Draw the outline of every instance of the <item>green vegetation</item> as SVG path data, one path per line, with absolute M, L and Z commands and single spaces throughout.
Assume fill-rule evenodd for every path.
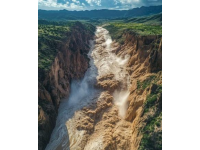
M 148 88 L 151 83 L 156 77 L 157 76 L 153 75 L 151 76 L 150 76 L 142 82 L 138 80 L 137 83 L 137 89 L 142 89 L 143 90 L 147 88 L 147 86 Z
M 146 118 L 143 123 L 145 124 L 144 128 L 141 129 L 141 132 L 143 136 L 141 140 L 139 150 L 161 150 L 162 148 L 162 130 L 161 126 L 162 118 L 162 85 L 157 83 L 160 79 L 160 77 L 158 76 L 152 75 L 148 77 L 143 81 L 142 82 L 138 80 L 137 83 L 137 90 L 142 90 L 149 89 L 150 91 L 148 92 L 151 92 L 147 95 L 146 100 L 144 104 L 144 109 L 143 116 L 147 116 L 144 118 Z
M 127 32 L 130 32 L 135 34 L 136 35 L 144 36 L 147 35 L 162 35 L 162 26 L 160 25 L 154 25 L 138 23 L 133 23 L 117 22 L 112 22 L 105 26 L 105 27 L 110 33 L 111 37 L 117 41 L 118 42 L 122 44 L 123 44 L 125 39 L 124 40 L 123 34 Z
M 131 22 L 134 23 L 141 23 L 153 25 L 162 25 L 162 13 L 157 14 L 143 17 L 138 17 L 127 19 L 123 22 L 129 23 Z
M 149 109 L 153 107 L 154 105 L 155 107 L 156 102 L 161 94 L 162 94 L 162 85 L 155 85 L 157 84 L 153 85 L 157 87 L 155 91 L 148 95 L 147 96 L 146 103 L 145 101 L 144 111 L 145 113 L 149 111 Z
M 70 31 L 71 26 L 73 25 L 72 23 L 66 24 L 61 24 L 54 22 L 50 22 L 42 20 L 39 20 L 38 23 L 39 23 L 38 26 L 38 67 L 45 70 L 49 70 L 52 63 L 59 49 L 59 45 L 62 45 L 62 41 L 67 38 L 67 35 Z
M 44 70 L 47 71 L 49 70 L 54 59 L 58 51 L 64 46 L 70 35 L 72 30 L 76 28 L 78 26 L 82 28 L 83 28 L 83 30 L 78 32 L 84 32 L 82 31 L 85 30 L 90 33 L 94 33 L 95 29 L 95 27 L 90 24 L 86 23 L 83 24 L 79 22 L 52 22 L 43 20 L 39 20 L 38 23 L 38 66 L 39 68 Z
M 151 115 L 147 114 L 148 118 L 146 121 L 145 119 L 146 125 L 142 130 L 143 137 L 142 137 L 139 150 L 148 150 L 146 149 L 153 150 L 162 150 L 162 131 L 161 127 L 162 117 L 161 103 L 161 98 L 159 94 L 161 94 L 161 93 L 160 89 L 158 89 L 156 93 L 148 95 L 145 104 L 144 114 L 146 114 L 150 112 Z M 161 87 L 157 86 L 159 87 L 158 88 L 163 88 Z
M 146 88 L 150 88 L 152 86 L 151 92 L 148 96 L 147 94 L 147 97 L 144 108 L 145 108 L 145 111 L 143 112 L 148 112 L 148 109 L 155 105 L 155 103 L 159 95 L 162 94 L 162 85 L 157 84 L 157 81 L 160 79 L 156 76 L 154 75 L 150 75 L 152 76 L 149 76 L 143 81 L 142 82 L 138 80 L 137 83 L 137 90 L 142 90 L 140 89 L 145 90 Z
M 148 121 L 146 125 L 142 131 L 143 133 L 143 137 L 140 144 L 139 150 L 162 150 L 162 130 L 156 130 L 156 128 L 160 128 L 162 119 L 162 112 L 158 113 L 154 116 L 148 119 Z
M 131 18 L 141 16 L 143 16 L 155 14 L 162 12 L 162 7 L 161 5 L 159 6 L 154 6 L 135 8 L 128 10 L 112 10 L 104 9 L 98 10 L 80 11 L 59 10 L 58 11 L 52 10 L 38 10 L 38 18 L 41 19 L 59 21 L 80 20 L 100 19 L 117 19 Z
M 157 99 L 157 95 L 155 94 L 151 94 L 147 96 L 147 99 L 145 105 L 145 110 L 143 111 L 148 112 L 148 109 L 154 105 Z
M 61 45 L 63 40 L 67 37 L 66 34 L 69 33 L 70 29 L 70 26 L 49 25 L 40 24 L 38 26 L 38 67 L 45 70 L 49 70 L 52 63 L 59 49 L 59 45 Z
M 108 27 L 108 28 L 112 28 L 116 30 L 121 32 L 124 31 L 131 31 L 136 33 L 140 35 L 161 35 L 162 33 L 162 27 L 159 25 L 148 25 L 140 23 L 125 23 L 120 22 L 116 23 L 111 23 Z

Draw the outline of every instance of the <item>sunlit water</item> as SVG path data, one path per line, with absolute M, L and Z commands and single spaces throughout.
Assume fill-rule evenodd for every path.
M 117 57 L 112 51 L 112 40 L 107 30 L 101 27 L 97 27 L 95 34 L 95 40 L 90 42 L 90 51 L 88 55 L 90 59 L 90 66 L 86 72 L 84 78 L 79 81 L 72 81 L 70 95 L 68 99 L 64 99 L 61 103 L 59 108 L 58 115 L 55 128 L 54 129 L 49 143 L 46 148 L 46 150 L 72 150 L 72 149 L 76 150 L 76 146 L 81 142 L 84 131 L 80 131 L 76 130 L 75 125 L 72 119 L 76 111 L 81 110 L 85 106 L 89 105 L 91 103 L 96 101 L 101 92 L 101 91 L 95 88 L 96 80 L 97 76 L 102 76 L 108 74 L 114 74 L 114 78 L 119 81 L 123 83 L 122 86 L 122 90 L 115 91 L 113 94 L 115 103 L 119 109 L 119 114 L 122 118 L 125 115 L 127 107 L 126 101 L 129 94 L 128 90 L 129 78 L 125 70 L 125 66 L 129 58 L 128 55 L 123 58 Z

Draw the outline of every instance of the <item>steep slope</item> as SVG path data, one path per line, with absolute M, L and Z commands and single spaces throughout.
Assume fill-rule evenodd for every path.
M 134 49 L 131 52 L 131 57 L 128 65 L 129 73 L 131 77 L 132 86 L 130 90 L 131 94 L 129 98 L 128 97 L 129 105 L 126 115 L 126 120 L 131 121 L 134 129 L 132 140 L 134 141 L 132 144 L 134 150 L 134 148 L 145 149 L 162 149 L 161 140 L 162 129 L 160 129 L 161 125 L 162 117 L 162 94 L 162 72 L 161 74 L 162 66 L 162 48 L 161 50 L 162 44 L 161 37 L 157 36 L 135 37 L 131 35 L 126 35 L 127 41 L 131 40 L 131 47 Z M 141 136 L 139 138 L 138 134 L 142 136 L 142 142 L 140 143 Z
M 58 24 L 56 25 L 49 22 L 44 22 L 46 23 L 39 24 L 39 35 L 38 39 L 39 51 L 38 50 L 39 56 L 38 64 L 39 62 L 38 70 L 39 74 L 38 81 L 38 146 L 39 150 L 44 150 L 50 138 L 51 133 L 55 125 L 57 113 L 61 98 L 69 96 L 70 87 L 71 79 L 78 79 L 82 77 L 87 69 L 89 60 L 87 56 L 89 49 L 89 40 L 93 39 L 93 35 L 95 27 L 91 25 L 84 25 L 78 22 L 73 23 L 69 26 Z
M 157 35 L 147 35 L 143 36 L 129 32 L 125 32 L 121 35 L 124 39 L 124 44 L 122 45 L 112 40 L 107 30 L 101 27 L 97 27 L 96 35 L 94 41 L 90 44 L 91 49 L 88 55 L 90 59 L 90 66 L 82 80 L 72 82 L 71 87 L 72 90 L 68 99 L 63 100 L 60 106 L 56 125 L 46 150 L 62 149 L 79 150 L 118 150 L 157 149 L 162 149 L 161 135 L 162 131 L 161 125 L 162 117 L 162 99 L 161 95 L 162 85 L 161 79 L 162 59 L 162 43 L 161 36 Z
M 149 149 L 162 150 L 162 27 L 158 25 L 149 25 L 130 23 L 126 24 L 122 23 L 114 23 L 105 25 L 105 28 L 101 27 L 97 27 L 93 41 L 87 42 L 92 38 L 92 26 L 86 26 L 79 23 L 72 24 L 72 26 L 62 29 L 68 31 L 64 35 L 68 37 L 61 40 L 61 45 L 57 48 L 55 44 L 53 46 L 59 50 L 55 53 L 55 58 L 49 70 L 45 70 L 50 63 L 51 56 L 47 59 L 43 56 L 44 52 L 41 53 L 42 60 L 47 60 L 48 63 L 43 63 L 43 61 L 39 61 L 39 71 L 42 70 L 39 79 L 39 148 L 43 150 L 51 135 L 50 140 L 45 150 L 60 150 L 64 149 L 77 150 L 116 150 L 125 150 Z M 45 33 L 50 30 L 51 36 L 55 34 L 52 30 L 60 31 L 57 27 L 41 33 Z M 44 43 L 40 44 L 42 48 L 47 48 Z M 55 43 L 59 42 L 57 37 Z M 58 116 L 56 120 L 57 113 L 58 109 Z
M 121 38 L 123 38 L 124 44 L 120 46 L 120 47 L 116 53 L 119 54 L 125 51 L 130 55 L 130 58 L 127 65 L 127 70 L 130 76 L 130 81 L 131 85 L 129 90 L 130 94 L 128 98 L 128 107 L 126 112 L 125 119 L 131 123 L 132 132 L 131 135 L 131 150 L 142 149 L 149 149 L 162 150 L 162 40 L 161 35 L 141 35 L 136 32 L 131 31 L 122 32 Z M 112 30 L 111 30 L 111 35 L 115 35 Z M 116 40 L 120 40 L 117 37 Z
M 127 55 L 123 54 L 119 57 L 113 52 L 118 47 L 112 45 L 112 41 L 108 33 L 108 31 L 98 26 L 96 33 L 95 39 L 93 43 L 91 43 L 91 50 L 89 54 L 90 60 L 90 67 L 81 81 L 74 81 L 71 86 L 72 88 L 69 98 L 63 101 L 60 106 L 56 126 L 51 137 L 51 139 L 46 149 L 48 150 L 61 149 L 79 150 L 86 149 L 84 150 L 103 149 L 111 149 L 116 148 L 122 150 L 125 144 L 128 149 L 130 146 L 130 141 L 129 141 L 131 133 L 130 123 L 124 120 L 126 105 L 126 100 L 129 94 L 128 90 L 129 82 L 128 72 L 124 69 L 129 58 Z M 123 136 L 126 140 L 120 142 L 120 137 L 117 136 Z M 127 131 L 125 133 L 121 132 L 121 130 Z M 114 142 L 112 138 L 116 138 Z

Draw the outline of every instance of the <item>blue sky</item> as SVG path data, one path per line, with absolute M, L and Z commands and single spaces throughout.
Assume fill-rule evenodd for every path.
M 100 9 L 129 9 L 142 6 L 160 5 L 162 4 L 162 0 L 38 0 L 38 9 L 53 10 L 59 10 L 63 9 L 72 10 L 83 10 Z

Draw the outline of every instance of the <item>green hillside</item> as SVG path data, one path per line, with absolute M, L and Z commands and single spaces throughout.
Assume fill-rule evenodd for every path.
M 57 53 L 65 43 L 70 35 L 71 34 L 71 30 L 73 29 L 81 23 L 79 22 L 54 22 L 42 20 L 39 20 L 38 23 L 38 66 L 40 69 L 49 70 L 52 63 Z M 85 23 L 84 22 L 83 27 L 88 31 L 93 33 L 95 29 L 91 24 Z

